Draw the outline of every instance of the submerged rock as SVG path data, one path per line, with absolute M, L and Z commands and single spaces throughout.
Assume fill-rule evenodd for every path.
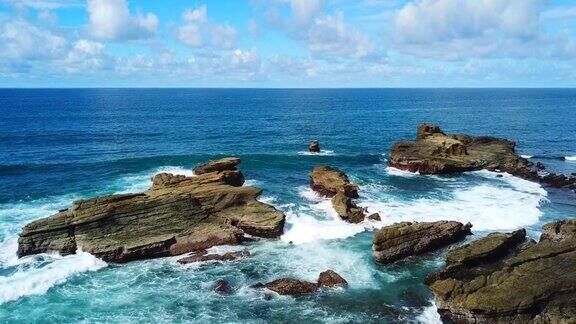
M 358 186 L 351 183 L 345 173 L 335 168 L 327 166 L 316 166 L 310 174 L 309 176 L 310 180 L 310 185 L 313 190 L 327 197 L 334 197 L 338 192 L 342 192 L 347 197 L 354 198 L 358 198 Z
M 343 288 L 348 286 L 348 282 L 338 274 L 332 270 L 327 270 L 321 273 L 320 274 L 318 280 L 318 286 L 321 287 L 333 288 L 337 287 L 341 287 Z
M 381 217 L 379 213 L 374 213 L 367 216 L 368 219 L 376 221 L 381 221 Z
M 576 263 L 576 220 L 566 220 L 547 224 L 543 227 L 540 242 L 526 240 L 525 231 L 521 230 L 511 233 L 494 233 L 451 251 L 445 256 L 446 264 L 445 268 L 427 278 L 427 282 L 434 294 L 439 313 L 444 317 L 459 323 L 485 322 L 494 323 L 565 323 L 574 322 L 576 318 Z
M 217 293 L 221 295 L 228 295 L 230 294 L 232 290 L 230 285 L 227 281 L 223 279 L 219 279 L 215 284 L 213 290 Z
M 192 255 L 178 260 L 178 263 L 183 264 L 187 264 L 196 262 L 215 261 L 231 261 L 246 258 L 250 256 L 250 252 L 245 250 L 241 251 L 230 252 L 222 254 L 208 254 L 204 249 L 202 254 L 196 253 Z
M 463 239 L 467 236 L 471 234 L 470 229 L 473 226 L 469 223 L 465 225 L 461 223 L 453 221 L 438 221 L 436 222 L 403 222 L 384 227 L 376 232 L 373 239 L 373 254 L 376 261 L 383 264 L 387 264 L 410 256 L 424 253 L 436 250 Z
M 263 190 L 253 187 L 240 187 L 239 179 L 244 179 L 240 171 L 229 169 L 240 160 L 230 158 L 227 163 L 215 163 L 211 165 L 228 165 L 223 169 L 219 167 L 202 168 L 198 176 L 191 177 L 162 173 L 154 176 L 152 188 L 142 193 L 105 196 L 74 202 L 71 208 L 46 218 L 35 221 L 25 226 L 19 238 L 18 256 L 54 251 L 64 254 L 72 254 L 79 248 L 107 261 L 118 262 L 182 254 L 207 248 L 217 245 L 241 243 L 245 234 L 262 237 L 277 237 L 282 234 L 285 216 L 270 205 L 257 201 Z M 213 169 L 217 171 L 206 172 Z
M 425 124 L 418 125 L 416 141 L 409 141 L 405 140 L 395 143 L 392 148 L 389 161 L 390 166 L 403 170 L 425 174 L 442 174 L 485 169 L 493 171 L 502 171 L 528 179 L 534 180 L 538 178 L 535 172 L 531 169 L 532 163 L 528 160 L 517 155 L 515 151 L 515 143 L 509 140 L 486 136 L 476 137 L 465 135 L 448 135 L 442 132 L 437 125 Z
M 319 153 L 320 151 L 320 147 L 319 142 L 318 140 L 314 140 L 310 142 L 309 147 L 309 152 L 315 153 Z
M 364 210 L 356 205 L 350 197 L 346 197 L 343 192 L 338 192 L 331 200 L 332 204 L 335 210 L 340 217 L 345 220 L 351 223 L 359 223 L 363 221 L 365 217 Z
M 265 285 L 266 288 L 275 292 L 281 295 L 300 295 L 314 293 L 318 288 L 317 284 L 292 278 L 282 278 L 273 281 Z

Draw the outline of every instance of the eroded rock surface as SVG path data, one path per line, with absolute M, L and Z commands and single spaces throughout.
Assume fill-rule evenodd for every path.
M 446 135 L 437 125 L 425 124 L 419 124 L 417 132 L 416 141 L 409 141 L 405 140 L 395 143 L 392 148 L 389 161 L 390 166 L 403 170 L 425 174 L 443 174 L 484 169 L 502 171 L 528 179 L 534 180 L 538 178 L 532 168 L 532 163 L 528 160 L 517 155 L 515 151 L 515 143 L 509 140 L 486 136 L 474 137 L 466 135 Z
M 282 234 L 285 216 L 273 207 L 257 200 L 263 190 L 253 187 L 242 187 L 243 177 L 240 171 L 234 168 L 239 160 L 233 158 L 224 163 L 212 163 L 218 167 L 202 167 L 198 176 L 191 177 L 162 173 L 154 176 L 152 188 L 142 193 L 105 196 L 73 202 L 72 207 L 47 218 L 35 221 L 25 226 L 19 238 L 18 256 L 22 256 L 51 251 L 57 251 L 63 254 L 72 254 L 79 248 L 107 261 L 118 262 L 182 254 L 208 248 L 216 245 L 241 243 L 245 234 L 262 237 L 277 237 Z
M 266 284 L 258 283 L 250 286 L 255 289 L 266 288 L 282 295 L 290 295 L 294 296 L 308 294 L 316 292 L 319 288 L 337 288 L 339 287 L 344 288 L 348 286 L 348 282 L 337 273 L 329 269 L 320 273 L 320 274 L 316 283 L 301 280 L 293 278 L 281 278 Z
M 470 234 L 471 224 L 464 224 L 453 221 L 439 221 L 435 222 L 403 222 L 384 227 L 379 230 L 374 234 L 373 243 L 373 254 L 376 261 L 383 264 L 391 263 L 413 255 L 417 255 L 436 250 L 463 239 Z
M 245 250 L 241 251 L 229 252 L 222 254 L 207 254 L 206 250 L 203 250 L 199 253 L 195 253 L 187 257 L 178 260 L 178 263 L 183 264 L 187 264 L 196 262 L 215 261 L 231 261 L 246 258 L 250 256 L 250 252 Z
M 363 221 L 365 217 L 365 214 L 363 209 L 355 204 L 352 198 L 345 196 L 343 192 L 338 192 L 331 200 L 332 204 L 335 210 L 340 217 L 345 220 L 351 223 L 359 223 Z
M 337 273 L 332 270 L 328 270 L 321 272 L 318 279 L 318 283 L 317 283 L 319 287 L 323 287 L 332 288 L 341 287 L 343 288 L 348 286 L 348 282 L 342 277 Z
M 426 279 L 434 294 L 439 313 L 444 317 L 459 323 L 572 323 L 576 322 L 576 267 L 576 220 L 565 220 L 544 225 L 539 243 L 526 239 L 525 231 L 521 230 L 511 233 L 495 233 L 453 250 L 446 254 L 446 267 Z
M 310 142 L 309 147 L 309 152 L 315 153 L 319 153 L 320 151 L 320 147 L 319 142 L 318 140 L 314 140 Z

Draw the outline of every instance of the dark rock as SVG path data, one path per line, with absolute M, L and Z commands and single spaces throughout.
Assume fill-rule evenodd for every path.
M 493 171 L 498 170 L 532 180 L 537 180 L 537 175 L 531 169 L 532 162 L 519 156 L 515 152 L 515 142 L 492 137 L 473 137 L 465 135 L 445 135 L 437 125 L 421 124 L 418 128 L 416 141 L 400 141 L 394 144 L 391 151 L 389 162 L 390 166 L 403 170 L 425 174 L 443 174 L 484 169 Z
M 194 173 L 198 175 L 213 172 L 232 171 L 237 170 L 236 167 L 241 161 L 240 158 L 234 157 L 229 157 L 216 160 L 212 160 L 198 166 L 193 169 Z
M 497 174 L 496 176 L 497 178 L 501 178 L 504 176 L 501 174 Z
M 536 165 L 536 170 L 541 171 L 545 170 L 546 168 L 544 164 L 540 162 L 537 162 Z
M 19 238 L 18 257 L 52 251 L 57 251 L 63 254 L 73 254 L 79 246 L 85 251 L 107 261 L 120 262 L 182 254 L 224 244 L 237 244 L 243 241 L 244 233 L 261 237 L 277 237 L 282 234 L 285 216 L 273 207 L 257 200 L 262 191 L 254 187 L 241 187 L 230 185 L 228 176 L 232 173 L 242 174 L 237 170 L 205 173 L 192 177 L 162 173 L 154 176 L 152 188 L 143 193 L 105 196 L 74 202 L 72 207 L 67 210 L 46 218 L 35 221 L 25 226 Z
M 273 299 L 273 295 L 270 293 L 264 293 L 262 297 L 263 300 L 265 301 L 269 301 Z
M 343 288 L 348 286 L 348 282 L 338 274 L 335 272 L 331 270 L 327 270 L 321 273 L 320 274 L 318 280 L 318 286 L 321 287 L 326 287 L 330 288 L 339 287 L 343 287 Z
M 413 255 L 417 255 L 436 250 L 463 239 L 467 236 L 471 234 L 470 229 L 473 226 L 469 223 L 465 225 L 461 223 L 453 221 L 439 221 L 437 222 L 403 222 L 384 227 L 376 232 L 373 239 L 373 254 L 376 261 L 383 264 L 387 264 Z
M 572 176 L 568 177 L 563 174 L 549 173 L 541 177 L 541 182 L 545 183 L 551 186 L 552 187 L 558 188 L 565 187 L 569 187 L 575 184 L 576 184 L 576 177 Z
M 230 285 L 226 280 L 220 279 L 215 283 L 213 290 L 217 293 L 223 295 L 228 295 L 230 294 L 232 289 Z
M 265 288 L 265 285 L 263 283 L 259 282 L 256 283 L 250 286 L 250 288 L 255 289 L 261 289 Z
M 273 281 L 265 285 L 267 289 L 271 290 L 281 295 L 299 295 L 308 294 L 316 292 L 318 288 L 317 284 L 292 278 L 282 278 Z
M 338 215 L 343 219 L 351 223 L 359 223 L 363 221 L 365 217 L 363 209 L 359 207 L 355 204 L 351 198 L 345 196 L 343 192 L 338 192 L 331 200 L 333 206 Z
M 313 140 L 309 145 L 309 152 L 318 153 L 320 152 L 320 148 L 319 141 L 317 140 Z
M 231 261 L 235 260 L 249 257 L 250 255 L 249 251 L 243 251 L 229 252 L 221 255 L 219 254 L 207 254 L 205 253 L 200 255 L 196 254 L 183 258 L 178 260 L 178 263 L 183 264 L 187 264 L 196 262 L 213 261 Z
M 544 225 L 539 243 L 525 239 L 525 230 L 508 233 L 495 233 L 466 245 L 455 249 L 446 254 L 446 267 L 426 279 L 435 297 L 435 302 L 441 315 L 446 319 L 459 323 L 572 323 L 576 318 L 576 263 L 576 220 L 566 220 Z
M 374 213 L 370 215 L 367 218 L 371 220 L 377 221 L 381 221 L 381 217 L 379 213 Z
M 309 175 L 311 188 L 315 191 L 327 197 L 334 197 L 338 192 L 342 192 L 347 197 L 354 198 L 358 198 L 358 186 L 351 183 L 345 173 L 337 169 L 327 166 L 316 166 Z

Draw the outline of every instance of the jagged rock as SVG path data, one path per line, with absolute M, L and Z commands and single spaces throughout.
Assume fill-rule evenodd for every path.
M 540 171 L 544 171 L 546 168 L 544 164 L 540 162 L 537 162 L 536 165 L 536 170 Z
M 346 287 L 348 286 L 348 282 L 338 274 L 332 270 L 327 270 L 321 273 L 320 274 L 318 280 L 318 287 L 325 287 L 329 288 L 340 287 Z
M 359 223 L 364 220 L 365 216 L 363 209 L 359 207 L 355 204 L 351 198 L 345 196 L 343 192 L 338 192 L 331 200 L 333 206 L 338 215 L 343 219 L 351 223 Z
M 368 219 L 376 221 L 381 221 L 381 217 L 379 213 L 374 213 L 367 216 Z
M 230 294 L 232 289 L 231 288 L 230 284 L 225 280 L 223 279 L 219 279 L 215 284 L 213 290 L 217 293 L 223 295 L 228 295 Z
M 245 250 L 243 251 L 228 252 L 223 254 L 207 254 L 206 250 L 203 250 L 203 254 L 196 253 L 192 255 L 178 260 L 178 263 L 183 264 L 187 264 L 196 262 L 213 261 L 231 261 L 239 259 L 246 258 L 250 256 L 250 252 Z
M 545 183 L 555 188 L 568 187 L 574 186 L 576 183 L 576 176 L 570 176 L 568 177 L 563 174 L 549 173 L 541 177 L 541 182 Z
M 243 178 L 239 170 L 226 170 L 205 173 L 192 177 L 162 173 L 154 177 L 152 187 L 146 192 L 135 194 L 112 195 L 74 202 L 71 208 L 46 218 L 35 221 L 25 226 L 19 238 L 18 257 L 52 251 L 57 251 L 63 254 L 72 254 L 79 248 L 107 261 L 119 262 L 181 254 L 204 249 L 217 245 L 241 243 L 245 234 L 262 237 L 277 237 L 282 234 L 285 216 L 273 207 L 257 200 L 263 190 L 253 187 L 238 187 L 236 181 L 230 182 L 231 174 L 238 174 Z
M 319 141 L 317 140 L 313 140 L 309 145 L 309 152 L 318 153 L 320 152 L 320 148 Z
M 256 283 L 250 286 L 250 288 L 255 289 L 262 289 L 266 287 L 263 283 L 259 282 Z
M 351 183 L 345 173 L 335 168 L 327 166 L 316 166 L 309 175 L 311 188 L 315 191 L 327 197 L 333 197 L 339 192 L 343 192 L 346 197 L 354 198 L 358 198 L 358 186 Z
M 271 290 L 281 295 L 300 295 L 313 293 L 317 291 L 318 287 L 316 283 L 309 282 L 296 279 L 292 278 L 282 278 L 273 281 L 265 285 L 267 289 Z
M 237 170 L 236 167 L 241 161 L 239 157 L 227 157 L 220 159 L 216 160 L 212 160 L 198 166 L 193 169 L 193 172 L 197 175 L 213 172 L 232 171 Z
M 473 226 L 469 223 L 465 225 L 461 223 L 453 221 L 439 221 L 435 222 L 403 222 L 384 227 L 376 232 L 373 239 L 373 254 L 376 261 L 383 264 L 390 263 L 405 258 L 409 256 L 416 255 L 436 250 L 463 239 L 467 236 L 471 234 L 470 229 Z
M 492 137 L 473 137 L 466 135 L 445 135 L 437 125 L 421 124 L 418 128 L 416 141 L 400 141 L 394 144 L 391 151 L 389 162 L 390 166 L 403 170 L 425 174 L 442 174 L 476 170 L 485 169 L 493 171 L 497 170 L 510 173 L 533 181 L 538 179 L 535 171 L 531 170 L 532 163 L 528 160 L 517 155 L 515 151 L 515 142 Z
M 436 305 L 440 314 L 445 318 L 461 323 L 573 323 L 576 319 L 576 271 L 576 220 L 565 220 L 544 225 L 539 243 L 525 239 L 525 231 L 521 230 L 511 233 L 495 233 L 449 252 L 446 256 L 446 264 L 445 268 L 427 278 L 427 282 L 435 296 Z

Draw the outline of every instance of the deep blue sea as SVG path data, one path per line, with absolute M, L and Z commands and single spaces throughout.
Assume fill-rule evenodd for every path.
M 496 136 L 516 140 L 518 152 L 563 173 L 576 172 L 576 90 L 566 89 L 312 89 L 308 90 L 256 89 L 0 89 L 0 322 L 111 322 L 115 323 L 222 322 L 326 322 L 335 323 L 438 322 L 431 295 L 422 281 L 426 274 L 442 266 L 442 251 L 415 258 L 389 266 L 378 266 L 371 260 L 372 229 L 399 221 L 455 220 L 473 223 L 474 237 L 526 227 L 530 236 L 537 238 L 542 224 L 559 218 L 576 218 L 576 194 L 552 189 L 507 175 L 500 178 L 484 170 L 452 176 L 422 176 L 387 168 L 388 151 L 395 140 L 414 138 L 417 124 L 425 121 L 439 124 L 445 132 Z M 248 183 L 265 189 L 261 200 L 272 204 L 288 215 L 285 233 L 280 240 L 263 240 L 240 247 L 216 247 L 216 251 L 248 249 L 253 256 L 238 262 L 179 265 L 174 257 L 121 264 L 107 264 L 84 252 L 64 257 L 53 254 L 16 258 L 17 235 L 26 223 L 55 213 L 77 199 L 103 194 L 145 191 L 155 173 L 165 171 L 190 175 L 192 167 L 206 160 L 227 155 L 238 155 Z M 328 164 L 344 170 L 360 187 L 359 204 L 382 215 L 382 221 L 350 225 L 337 218 L 328 201 L 315 195 L 308 187 L 308 173 L 317 164 Z M 276 297 L 269 301 L 246 286 L 288 276 L 314 281 L 320 271 L 330 268 L 341 274 L 351 285 L 347 290 L 324 291 L 309 297 Z M 210 290 L 216 279 L 229 279 L 235 292 L 230 296 L 220 296 Z M 311 139 L 319 139 L 323 150 L 318 156 L 305 153 Z

